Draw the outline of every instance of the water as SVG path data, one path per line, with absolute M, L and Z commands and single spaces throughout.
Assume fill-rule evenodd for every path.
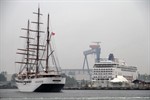
M 58 93 L 24 93 L 20 92 L 16 89 L 0 89 L 0 100 L 150 100 L 150 90 L 63 90 L 62 92 Z

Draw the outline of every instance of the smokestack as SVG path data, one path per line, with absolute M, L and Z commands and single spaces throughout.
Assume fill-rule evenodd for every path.
M 109 60 L 114 61 L 115 59 L 114 60 L 114 55 L 111 53 L 110 52 L 108 59 Z

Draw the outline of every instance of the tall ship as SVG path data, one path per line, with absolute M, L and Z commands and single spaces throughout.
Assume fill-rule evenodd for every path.
M 83 53 L 85 57 L 83 65 L 83 69 L 86 63 L 89 70 L 90 80 L 92 82 L 93 86 L 98 87 L 127 87 L 131 86 L 133 81 L 137 79 L 137 67 L 133 66 L 128 66 L 125 61 L 122 60 L 114 57 L 113 53 L 110 53 L 108 57 L 109 58 L 101 58 L 100 56 L 101 52 L 101 48 L 99 44 L 101 42 L 95 42 L 98 44 L 90 45 L 90 48 L 92 48 L 83 52 Z M 96 55 L 95 62 L 93 66 L 92 71 L 90 71 L 88 63 L 87 56 L 91 54 L 95 54 Z
M 60 92 L 64 86 L 65 84 L 66 78 L 62 75 L 58 60 L 54 50 L 54 47 L 52 42 L 52 38 L 53 38 L 55 34 L 54 32 L 50 32 L 49 23 L 49 15 L 48 13 L 47 24 L 47 28 L 46 32 L 42 31 L 41 30 L 41 24 L 43 24 L 40 20 L 42 15 L 40 12 L 40 8 L 38 8 L 38 12 L 33 12 L 33 14 L 37 15 L 37 21 L 32 23 L 36 24 L 37 29 L 34 30 L 30 29 L 30 22 L 28 19 L 28 23 L 27 28 L 23 28 L 21 29 L 27 31 L 26 36 L 20 36 L 20 37 L 25 39 L 26 41 L 25 45 L 26 44 L 25 48 L 21 49 L 18 49 L 17 55 L 18 54 L 19 54 L 23 55 L 22 60 L 19 62 L 15 62 L 18 63 L 19 63 L 20 68 L 19 73 L 18 73 L 16 78 L 15 78 L 18 89 L 22 92 Z M 45 34 L 45 38 L 43 39 L 40 37 L 44 34 Z M 36 34 L 35 36 L 31 35 L 30 34 L 30 33 L 34 33 Z

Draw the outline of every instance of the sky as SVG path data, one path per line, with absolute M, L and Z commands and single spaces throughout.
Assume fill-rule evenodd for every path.
M 10 0 L 0 0 L 0 72 L 5 71 L 11 74 L 17 72 L 18 66 L 14 63 L 19 59 L 19 55 L 16 55 L 17 49 L 22 47 L 24 41 L 23 41 L 18 37 L 26 33 L 20 29 L 27 26 L 27 20 L 36 21 L 36 16 L 32 13 L 37 11 L 38 5 L 40 6 L 41 11 L 43 15 L 40 21 L 44 22 L 43 30 L 46 30 L 46 24 L 47 14 L 50 13 L 50 21 L 51 31 L 55 32 L 55 42 L 57 54 L 61 68 L 64 69 L 69 69 L 82 68 L 84 58 L 83 51 L 90 49 L 89 46 L 92 42 L 99 41 L 101 42 L 101 58 L 107 58 L 110 52 L 114 54 L 115 58 L 119 58 L 124 60 L 128 65 L 135 66 L 138 68 L 138 72 L 142 74 L 150 74 L 150 12 L 150 0 Z M 88 55 L 88 61 L 91 69 L 93 67 L 95 56 L 93 55 Z

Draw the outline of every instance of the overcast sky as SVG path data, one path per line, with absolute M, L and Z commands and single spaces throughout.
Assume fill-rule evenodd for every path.
M 55 42 L 57 49 L 57 53 L 61 67 L 64 69 L 71 68 L 69 69 L 78 68 L 82 68 L 84 58 L 83 51 L 90 49 L 89 46 L 94 41 L 101 41 L 101 47 L 102 49 L 101 53 L 101 57 L 106 58 L 108 57 L 109 53 L 113 53 L 115 57 L 125 60 L 128 65 L 137 66 L 139 73 L 145 73 L 150 74 L 150 63 L 149 65 L 150 57 L 150 0 L 10 0 L 12 1 L 4 0 L 0 0 L 0 71 L 7 71 L 8 73 L 12 73 L 16 72 L 17 67 L 14 62 L 17 60 L 19 55 L 16 55 L 17 48 L 22 47 L 23 43 L 19 37 L 21 35 L 25 35 L 21 28 L 27 26 L 27 20 L 36 21 L 36 17 L 31 13 L 37 11 L 38 3 L 40 6 L 42 14 L 43 12 L 42 20 L 45 24 L 44 25 L 46 26 L 47 13 L 50 13 L 51 19 L 51 24 L 52 28 L 51 30 L 55 32 Z M 89 64 L 92 69 L 93 65 L 94 56 L 88 56 Z

